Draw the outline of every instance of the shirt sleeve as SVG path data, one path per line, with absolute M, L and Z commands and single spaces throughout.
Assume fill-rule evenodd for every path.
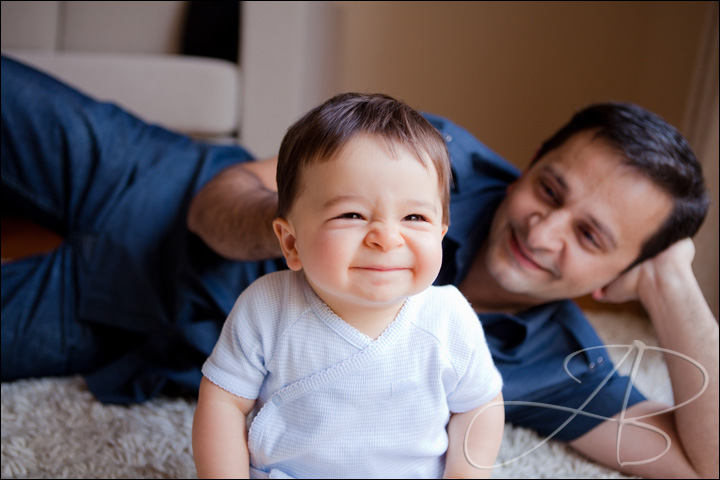
M 456 306 L 457 319 L 454 323 L 458 326 L 458 334 L 453 336 L 455 345 L 451 346 L 451 350 L 459 377 L 455 390 L 448 394 L 448 405 L 451 413 L 461 413 L 469 411 L 490 401 L 502 390 L 502 378 L 492 359 L 482 328 L 473 309 L 461 293 L 453 287 L 455 297 L 451 303 Z
M 202 367 L 202 374 L 216 385 L 232 394 L 252 400 L 257 399 L 262 384 L 267 373 L 265 361 L 266 354 L 263 340 L 267 341 L 267 324 L 271 322 L 274 312 L 268 311 L 264 298 L 272 295 L 264 291 L 265 281 L 257 281 L 240 295 L 224 324 L 221 334 L 211 354 Z

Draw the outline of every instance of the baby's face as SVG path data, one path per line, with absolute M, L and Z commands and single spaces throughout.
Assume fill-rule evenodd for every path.
M 303 269 L 308 280 L 318 294 L 339 316 L 344 317 L 344 312 L 357 314 L 358 309 L 381 310 L 399 308 L 407 297 L 419 293 L 433 283 L 440 269 L 442 256 L 441 241 L 448 227 L 442 224 L 442 207 L 437 175 L 433 167 L 425 168 L 412 153 L 400 145 L 396 145 L 396 156 L 392 155 L 384 139 L 371 136 L 359 136 L 351 141 L 332 161 L 312 165 L 304 172 L 302 186 L 288 218 L 286 238 L 293 245 L 285 250 L 288 264 L 294 270 Z

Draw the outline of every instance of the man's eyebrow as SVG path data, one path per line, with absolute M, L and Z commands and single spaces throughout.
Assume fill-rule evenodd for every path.
M 607 226 L 591 214 L 588 219 L 593 226 L 602 236 L 606 238 L 608 243 L 609 243 L 610 249 L 617 249 L 617 241 L 615 236 L 611 230 Z M 563 175 L 550 165 L 546 165 L 542 169 L 552 176 L 554 180 L 563 191 L 566 195 L 571 191 Z
M 568 193 L 569 189 L 564 177 L 554 168 L 550 165 L 544 165 L 543 170 L 553 177 L 553 178 L 558 185 L 563 191 L 563 193 Z

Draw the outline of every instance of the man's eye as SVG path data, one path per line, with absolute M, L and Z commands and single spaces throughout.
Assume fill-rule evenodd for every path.
M 424 221 L 426 220 L 424 216 L 417 214 L 412 214 L 407 216 L 403 219 L 406 221 Z
M 545 196 L 555 203 L 559 203 L 560 199 L 559 197 L 553 188 L 548 184 L 544 182 L 541 182 L 541 187 L 543 192 Z
M 580 232 L 582 236 L 585 240 L 589 242 L 595 247 L 599 248 L 600 246 L 594 235 L 590 230 L 586 229 L 581 229 Z

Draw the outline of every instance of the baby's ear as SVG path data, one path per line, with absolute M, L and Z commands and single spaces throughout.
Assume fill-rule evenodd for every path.
M 289 268 L 294 271 L 298 271 L 302 269 L 302 265 L 296 246 L 296 238 L 294 230 L 290 222 L 283 218 L 276 218 L 273 222 L 273 228 L 279 242 Z

